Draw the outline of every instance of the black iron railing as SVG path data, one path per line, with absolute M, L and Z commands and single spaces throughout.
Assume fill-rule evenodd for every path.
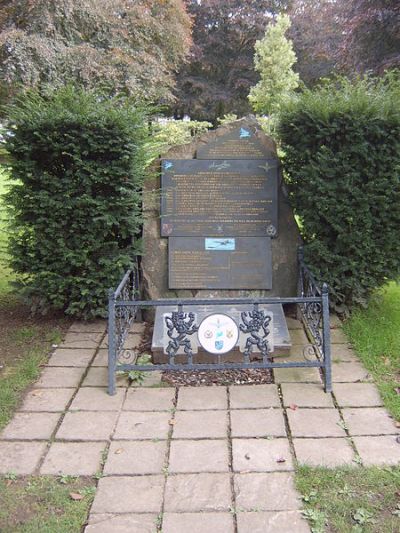
M 316 367 L 323 370 L 326 393 L 331 391 L 331 366 L 328 286 L 324 284 L 320 287 L 305 264 L 300 250 L 299 255 L 299 292 L 297 297 L 279 298 L 171 299 L 147 300 L 140 300 L 138 294 L 138 272 L 136 266 L 127 272 L 116 291 L 110 290 L 108 327 L 109 345 L 109 394 L 115 393 L 117 371 L 194 370 L 285 368 L 297 367 L 302 368 Z M 191 339 L 198 329 L 191 307 L 204 305 L 211 306 L 218 312 L 218 306 L 235 305 L 246 306 L 247 310 L 242 312 L 238 326 L 242 334 L 246 336 L 242 361 L 235 363 L 222 362 L 217 356 L 214 363 L 194 363 Z M 269 314 L 259 307 L 266 304 L 296 304 L 311 343 L 303 351 L 303 361 L 294 361 L 276 362 L 270 352 L 268 340 L 269 332 Z M 168 306 L 177 308 L 165 318 L 165 329 L 168 340 L 165 347 L 167 362 L 158 364 L 139 364 L 136 351 L 123 347 L 132 323 L 140 310 Z M 183 353 L 185 362 L 175 362 L 179 350 Z M 261 357 L 252 357 L 252 349 L 256 346 Z

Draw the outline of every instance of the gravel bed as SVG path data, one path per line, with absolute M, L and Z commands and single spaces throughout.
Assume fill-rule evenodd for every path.
M 230 370 L 207 371 L 166 371 L 162 373 L 162 381 L 174 386 L 202 386 L 225 385 L 266 384 L 273 383 L 272 373 L 270 369 L 256 369 Z

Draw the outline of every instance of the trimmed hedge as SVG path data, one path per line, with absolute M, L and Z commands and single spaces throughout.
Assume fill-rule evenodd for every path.
M 393 77 L 376 81 L 365 78 L 356 81 L 336 80 L 313 91 L 307 90 L 286 106 L 280 117 L 279 135 L 284 153 L 284 165 L 291 202 L 299 218 L 305 245 L 305 258 L 319 278 L 329 283 L 336 308 L 339 312 L 345 312 L 355 304 L 364 304 L 372 291 L 390 279 L 398 278 L 400 271 L 400 84 Z
M 10 227 L 9 252 L 11 256 L 11 265 L 18 275 L 20 287 L 36 309 L 45 310 L 49 308 L 62 309 L 69 315 L 86 318 L 106 315 L 107 292 L 109 287 L 115 287 L 127 267 L 131 264 L 135 254 L 132 237 L 138 233 L 141 223 L 141 201 L 140 194 L 145 158 L 143 146 L 147 139 L 146 112 L 133 108 L 125 101 L 99 97 L 94 94 L 68 87 L 46 97 L 35 93 L 27 94 L 8 110 L 11 129 L 6 141 L 6 147 L 12 157 L 11 172 L 12 184 L 6 199 L 10 212 Z

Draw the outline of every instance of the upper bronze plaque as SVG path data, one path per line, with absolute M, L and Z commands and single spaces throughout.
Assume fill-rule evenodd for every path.
M 161 235 L 166 237 L 175 236 L 235 236 L 239 237 L 262 236 L 276 237 L 277 229 L 277 211 L 278 163 L 276 159 L 266 160 L 229 161 L 211 160 L 171 160 L 162 160 L 161 205 Z
M 221 159 L 246 160 L 259 159 L 263 160 L 268 158 L 272 158 L 276 156 L 274 148 L 263 133 L 255 126 L 251 125 L 244 125 L 230 132 L 215 138 L 197 149 L 197 159 Z

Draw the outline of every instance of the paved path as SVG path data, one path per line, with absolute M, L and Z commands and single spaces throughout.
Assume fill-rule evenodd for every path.
M 332 332 L 334 394 L 324 394 L 318 369 L 275 369 L 275 384 L 250 386 L 174 388 L 159 387 L 158 374 L 149 375 L 143 388 L 128 387 L 125 376 L 118 379 L 117 395 L 111 397 L 106 394 L 107 374 L 107 340 L 104 321 L 90 325 L 76 324 L 72 326 L 61 346 L 55 350 L 40 379 L 27 394 L 23 403 L 11 422 L 0 435 L 0 473 L 37 474 L 101 475 L 85 533 L 107 532 L 154 533 L 158 524 L 164 533 L 273 533 L 310 532 L 309 527 L 300 515 L 301 502 L 294 488 L 294 467 L 296 462 L 312 465 L 387 465 L 400 463 L 400 446 L 396 439 L 398 431 L 383 407 L 377 390 L 350 348 L 341 330 L 333 326 Z M 289 320 L 293 345 L 291 360 L 299 356 L 308 341 L 298 321 Z M 127 342 L 131 347 L 139 344 L 143 325 L 137 323 Z

